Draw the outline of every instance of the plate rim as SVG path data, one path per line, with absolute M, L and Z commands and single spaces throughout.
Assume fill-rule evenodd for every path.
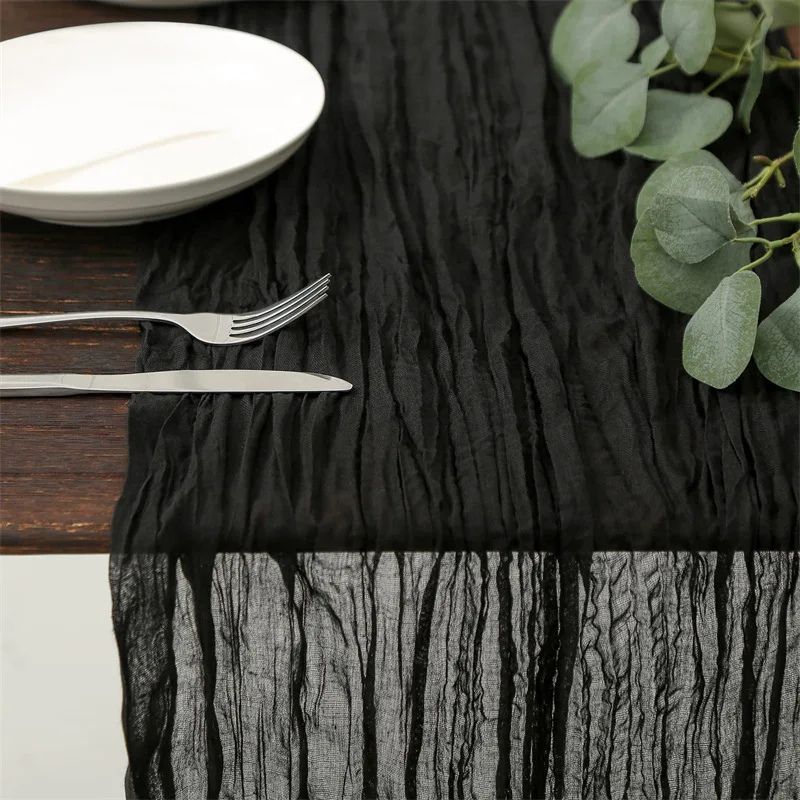
M 277 153 L 247 170 L 243 170 L 236 180 L 216 187 L 212 185 L 204 187 L 204 191 L 178 198 L 152 197 L 149 202 L 136 205 L 106 205 L 100 210 L 76 203 L 69 204 L 69 208 L 65 213 L 65 205 L 29 207 L 18 205 L 5 204 L 0 190 L 0 208 L 3 212 L 28 218 L 37 219 L 63 224 L 97 225 L 99 219 L 104 224 L 131 224 L 127 222 L 113 222 L 130 218 L 152 219 L 184 213 L 222 199 L 243 190 L 271 174 L 292 157 L 303 146 L 307 133 Z M 270 164 L 276 158 L 278 163 Z
M 239 172 L 255 168 L 259 163 L 269 159 L 287 149 L 308 135 L 318 121 L 324 109 L 327 97 L 325 84 L 316 66 L 302 54 L 282 43 L 266 37 L 237 29 L 199 23 L 156 21 L 127 21 L 96 23 L 58 28 L 27 34 L 0 42 L 0 57 L 4 45 L 24 39 L 60 32 L 87 28 L 145 26 L 192 28 L 208 29 L 253 38 L 277 47 L 304 61 L 315 74 L 320 92 L 318 103 L 310 122 L 298 135 L 278 147 L 249 160 L 223 170 L 184 180 L 125 189 L 57 191 L 37 188 L 10 186 L 0 182 L 0 208 L 14 197 L 33 200 L 37 198 L 78 199 L 94 199 L 153 194 L 169 190 L 187 189 L 214 180 L 223 180 Z

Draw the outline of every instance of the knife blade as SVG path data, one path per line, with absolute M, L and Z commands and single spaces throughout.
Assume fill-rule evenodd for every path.
M 0 375 L 0 397 L 19 396 L 64 396 L 88 393 L 255 393 L 336 392 L 349 391 L 353 384 L 338 378 L 322 374 L 269 370 L 179 370 L 125 374 L 48 374 Z

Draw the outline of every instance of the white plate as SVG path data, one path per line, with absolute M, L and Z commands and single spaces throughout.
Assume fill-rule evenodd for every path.
M 67 28 L 13 39 L 0 43 L 0 208 L 9 212 L 65 224 L 96 225 L 126 224 L 182 213 L 243 188 L 277 168 L 300 146 L 322 110 L 325 90 L 317 70 L 299 54 L 271 40 L 238 31 L 201 25 L 153 22 L 127 22 Z

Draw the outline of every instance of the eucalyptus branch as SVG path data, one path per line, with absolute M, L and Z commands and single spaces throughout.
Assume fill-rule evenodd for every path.
M 739 76 L 743 66 L 753 61 L 753 48 L 755 43 L 752 37 L 743 43 L 739 51 L 733 52 L 715 47 L 711 50 L 712 54 L 732 62 L 730 66 L 726 69 L 708 86 L 703 90 L 705 94 L 709 94 L 730 79 Z M 761 68 L 766 72 L 771 72 L 782 69 L 800 69 L 800 59 L 783 57 L 769 52 L 769 57 L 766 64 Z M 757 35 L 758 25 L 754 32 L 753 36 Z M 763 19 L 763 14 L 759 21 Z
M 718 76 L 719 77 L 703 90 L 705 94 L 709 94 L 721 85 L 738 74 L 742 64 L 745 55 L 749 53 L 750 43 L 746 41 L 739 51 L 736 59 L 731 66 Z
M 772 258 L 773 252 L 773 248 L 767 248 L 764 254 L 754 261 L 742 267 L 736 271 L 740 273 L 753 270 L 754 269 Z
M 771 54 L 770 55 L 770 59 L 768 63 L 765 67 L 765 71 L 770 72 L 782 69 L 800 69 L 800 59 L 790 58 L 784 58 Z
M 789 245 L 800 269 L 800 210 L 756 219 L 750 202 L 772 181 L 785 189 L 789 168 L 800 173 L 800 131 L 793 133 L 792 151 L 775 158 L 755 155 L 751 179 L 741 182 L 707 149 L 735 120 L 748 134 L 767 74 L 779 70 L 800 70 L 799 55 L 774 42 L 770 30 L 784 28 L 797 0 L 663 0 L 660 9 L 661 34 L 646 43 L 639 43 L 639 26 L 631 11 L 632 0 L 570 0 L 557 22 L 551 45 L 555 68 L 572 89 L 571 139 L 579 155 L 593 159 L 624 150 L 627 154 L 661 162 L 642 187 L 636 202 L 636 224 L 629 249 L 636 279 L 642 289 L 663 305 L 691 316 L 684 334 L 682 358 L 687 374 L 717 389 L 732 385 L 753 358 L 761 374 L 777 385 L 800 393 L 800 289 L 786 299 L 761 320 L 762 285 L 771 278 L 753 271 Z M 704 90 L 654 89 L 655 78 L 674 71 L 689 76 L 707 73 Z M 737 102 L 714 91 L 734 78 L 741 79 Z M 789 223 L 790 236 L 767 237 L 760 226 Z M 758 122 L 767 125 L 770 103 L 785 102 L 779 94 L 760 100 L 767 111 Z
M 767 63 L 764 68 L 765 72 L 771 72 L 783 69 L 800 69 L 800 59 L 792 58 L 786 58 L 769 52 L 769 58 Z M 740 57 L 740 51 L 733 52 L 716 47 L 711 49 L 711 54 L 729 61 L 737 61 Z M 747 51 L 742 59 L 745 64 L 749 64 L 752 60 L 752 55 Z
M 753 221 L 752 225 L 758 225 L 770 223 L 789 222 L 800 222 L 800 212 L 791 212 L 781 215 L 757 219 Z
M 751 243 L 755 243 L 760 244 L 765 247 L 765 252 L 757 259 L 741 267 L 737 272 L 743 272 L 752 270 L 764 263 L 771 258 L 776 250 L 787 245 L 794 245 L 795 242 L 800 241 L 800 229 L 791 235 L 777 240 L 770 240 L 759 237 L 743 237 L 735 239 L 736 242 Z M 800 213 L 783 215 L 786 217 L 793 217 L 800 222 Z M 768 218 L 764 220 L 758 222 L 770 221 L 782 218 Z
M 716 47 L 711 49 L 711 54 L 730 61 L 737 61 L 739 58 L 739 52 L 733 52 Z M 752 58 L 749 54 L 745 54 L 744 60 L 748 62 L 752 60 Z
M 774 177 L 778 185 L 781 189 L 786 188 L 786 180 L 779 165 L 775 170 Z M 760 155 L 753 156 L 753 161 L 754 161 L 764 166 L 770 166 L 773 160 L 766 156 Z
M 753 236 L 755 237 L 737 237 L 733 240 L 738 243 L 760 244 L 768 248 L 771 244 L 771 240 L 761 237 Z
M 793 151 L 789 152 L 775 159 L 770 159 L 763 156 L 757 156 L 753 159 L 766 164 L 758 174 L 744 184 L 742 197 L 746 200 L 753 198 L 758 194 L 775 174 L 780 171 L 781 166 L 789 161 L 793 158 Z

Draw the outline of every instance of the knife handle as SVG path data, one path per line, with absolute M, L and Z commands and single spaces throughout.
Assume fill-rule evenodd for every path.
M 34 375 L 0 375 L 0 397 L 68 396 L 91 392 L 89 379 L 84 386 L 72 380 L 66 385 L 64 374 L 38 374 Z

